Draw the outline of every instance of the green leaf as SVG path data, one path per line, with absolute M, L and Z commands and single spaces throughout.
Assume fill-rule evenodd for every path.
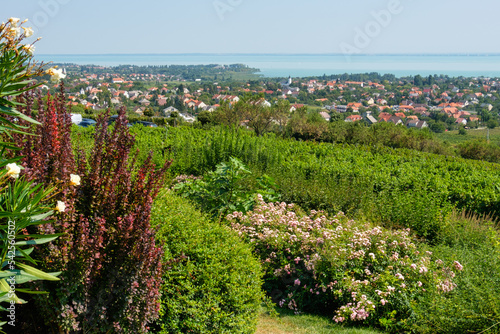
M 30 294 L 47 294 L 50 292 L 44 291 L 37 291 L 26 289 L 22 289 L 16 288 L 16 292 L 20 292 Z
M 37 215 L 30 217 L 31 222 L 36 222 L 41 221 L 47 218 L 53 214 L 53 212 L 52 210 L 43 214 Z
M 0 278 L 4 278 L 14 276 L 21 272 L 19 270 L 15 270 L 13 271 L 0 271 Z
M 0 296 L 0 302 L 2 301 L 11 300 L 11 299 L 7 293 L 10 292 L 11 290 L 9 285 L 6 281 L 5 279 L 1 279 L 0 282 L 0 291 L 3 292 L 8 292 L 5 294 L 3 294 L 1 298 Z M 12 300 L 14 300 L 15 303 L 25 303 L 25 301 L 20 299 L 14 294 Z
M 50 274 L 44 272 L 28 265 L 22 264 L 16 264 L 16 266 L 21 268 L 27 273 L 36 277 L 44 280 L 55 281 L 59 281 L 60 279 Z
M 52 241 L 58 238 L 58 236 L 55 237 L 45 238 L 34 239 L 25 241 L 20 241 L 15 243 L 16 246 L 35 245 L 38 245 L 47 243 Z
M 28 274 L 21 270 L 19 275 L 16 275 L 16 284 L 21 284 L 34 281 L 43 280 L 43 279 Z M 57 276 L 61 274 L 61 272 L 53 272 L 51 273 L 47 273 L 54 276 Z

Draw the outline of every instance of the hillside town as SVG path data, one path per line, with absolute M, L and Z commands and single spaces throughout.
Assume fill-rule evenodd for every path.
M 326 121 L 364 122 L 369 125 L 379 122 L 387 122 L 418 129 L 429 127 L 432 131 L 437 132 L 460 128 L 472 128 L 488 122 L 494 127 L 500 111 L 500 103 L 498 91 L 500 80 L 489 78 L 452 78 L 441 76 L 398 78 L 387 75 L 383 76 L 376 74 L 314 78 L 291 78 L 273 79 L 258 77 L 244 81 L 216 81 L 198 78 L 189 80 L 179 75 L 168 75 L 160 73 L 153 68 L 141 68 L 137 71 L 120 71 L 115 68 L 87 67 L 85 71 L 76 71 L 73 64 L 70 72 L 64 67 L 68 104 L 75 113 L 91 114 L 103 109 L 116 109 L 125 106 L 130 114 L 153 117 L 169 117 L 175 112 L 183 122 L 195 122 L 200 112 L 213 112 L 224 102 L 234 104 L 246 96 L 259 96 L 263 106 L 269 107 L 281 100 L 289 100 L 291 113 L 300 108 L 306 108 L 311 112 L 317 112 Z M 58 88 L 45 86 L 45 90 Z M 364 76 L 367 80 L 358 80 Z

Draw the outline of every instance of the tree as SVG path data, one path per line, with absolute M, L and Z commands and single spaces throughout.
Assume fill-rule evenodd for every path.
M 262 105 L 262 102 L 260 98 L 253 98 L 247 101 L 241 101 L 236 105 L 236 109 L 244 116 L 244 119 L 248 120 L 248 126 L 253 129 L 258 136 L 260 136 L 268 131 L 272 123 L 273 119 L 276 109 Z
M 423 85 L 423 77 L 422 79 L 421 75 L 416 75 L 414 78 L 414 85 L 418 87 L 424 86 Z
M 143 113 L 145 115 L 143 116 L 152 117 L 154 116 L 154 112 L 152 108 L 153 107 L 148 106 L 148 108 L 147 106 Z
M 285 127 L 287 122 L 289 118 L 291 106 L 289 101 L 281 99 L 271 108 L 274 108 L 274 120 L 278 123 L 279 129 L 279 131 L 283 133 L 285 131 Z
M 341 121 L 345 120 L 344 119 L 344 118 L 340 113 L 336 112 L 335 112 L 330 115 L 330 121 L 331 123 Z
M 481 122 L 482 121 L 483 123 L 487 123 L 491 118 L 491 113 L 486 109 L 482 109 L 480 112 L 482 116 Z
M 442 133 L 444 132 L 446 128 L 445 123 L 441 122 L 442 121 L 438 121 L 430 125 L 430 128 L 433 132 L 438 133 Z
M 186 108 L 183 102 L 180 98 L 176 97 L 174 105 L 175 108 L 182 112 L 183 110 L 184 112 Z
M 185 88 L 183 84 L 180 84 L 178 87 L 178 94 L 179 94 L 183 95 L 184 93 L 184 88 Z
M 239 126 L 243 119 L 243 117 L 237 108 L 229 103 L 228 101 L 222 101 L 219 107 L 216 111 L 213 112 L 213 119 L 215 123 L 227 126 Z
M 498 125 L 498 121 L 494 119 L 489 119 L 486 124 L 489 129 L 493 129 L 497 127 Z
M 213 119 L 212 114 L 211 112 L 207 111 L 201 111 L 197 116 L 197 120 L 203 125 L 211 123 Z

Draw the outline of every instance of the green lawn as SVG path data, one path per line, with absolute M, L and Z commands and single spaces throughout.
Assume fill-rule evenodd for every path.
M 367 329 L 346 327 L 336 324 L 330 319 L 325 317 L 303 314 L 299 315 L 295 315 L 291 312 L 280 310 L 282 309 L 277 309 L 279 315 L 271 315 L 275 312 L 267 312 L 270 310 L 263 309 L 259 317 L 259 321 L 256 333 L 254 334 L 379 334 L 383 332 Z

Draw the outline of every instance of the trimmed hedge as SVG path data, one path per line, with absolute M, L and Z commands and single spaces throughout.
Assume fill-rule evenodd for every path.
M 153 206 L 151 224 L 158 229 L 157 240 L 164 243 L 164 259 L 167 267 L 162 288 L 162 306 L 160 318 L 157 325 L 162 328 L 160 333 L 255 333 L 258 312 L 263 296 L 262 287 L 262 271 L 258 261 L 252 256 L 251 249 L 239 239 L 237 235 L 226 227 L 214 223 L 194 208 L 192 204 L 185 199 L 176 196 L 168 190 L 164 190 L 158 196 Z

